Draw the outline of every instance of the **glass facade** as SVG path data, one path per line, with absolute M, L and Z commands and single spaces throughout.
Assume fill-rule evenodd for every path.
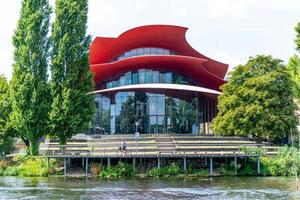
M 111 62 L 115 62 L 121 60 L 132 57 L 142 56 L 146 56 L 163 55 L 176 55 L 176 53 L 167 49 L 151 47 L 147 47 L 145 48 L 141 48 L 133 49 L 122 54 L 115 58 L 111 60 Z
M 203 134 L 210 133 L 210 123 L 216 114 L 216 100 L 202 95 L 198 93 L 194 93 L 187 95 L 177 95 L 165 93 L 135 92 L 118 92 L 118 93 L 105 96 L 97 94 L 95 99 L 97 108 L 96 119 L 94 122 L 93 131 L 96 134 L 132 134 L 137 131 L 143 134 L 168 133 L 184 133 Z
M 177 74 L 172 72 L 146 69 L 140 69 L 140 70 L 128 72 L 113 80 L 106 82 L 102 88 L 110 88 L 128 85 L 136 84 L 157 83 L 181 84 L 186 85 L 193 85 L 197 86 L 197 83 L 191 79 Z

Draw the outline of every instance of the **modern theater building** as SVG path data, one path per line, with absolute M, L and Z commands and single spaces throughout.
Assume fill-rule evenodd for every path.
M 130 29 L 116 38 L 100 37 L 95 38 L 90 49 L 90 68 L 93 73 L 96 86 L 95 90 L 97 111 L 93 129 L 95 134 L 131 134 L 137 132 L 144 134 L 167 133 L 175 133 L 206 134 L 211 133 L 210 124 L 217 112 L 217 97 L 220 93 L 220 86 L 225 82 L 224 77 L 227 71 L 228 65 L 211 59 L 194 50 L 187 42 L 185 36 L 187 28 L 183 27 L 166 25 L 150 25 Z

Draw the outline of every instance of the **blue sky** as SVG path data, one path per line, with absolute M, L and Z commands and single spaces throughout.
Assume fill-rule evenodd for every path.
M 203 54 L 212 58 L 229 64 L 231 69 L 238 64 L 244 64 L 250 56 L 254 56 L 260 54 L 267 54 L 281 59 L 287 62 L 289 57 L 295 53 L 295 47 L 294 43 L 295 35 L 294 28 L 298 21 L 300 22 L 300 0 L 185 0 L 89 0 L 89 10 L 88 33 L 94 37 L 99 36 L 117 37 L 120 34 L 128 29 L 138 26 L 152 24 L 170 24 L 188 27 L 187 38 L 188 42 L 197 50 Z M 0 7 L 0 25 L 1 29 L 0 34 L 0 74 L 5 74 L 9 79 L 11 78 L 13 59 L 13 47 L 11 43 L 11 38 L 17 22 L 21 5 L 21 0 L 11 0 L 2 2 L 3 6 Z M 50 0 L 51 3 L 54 7 L 54 0 Z

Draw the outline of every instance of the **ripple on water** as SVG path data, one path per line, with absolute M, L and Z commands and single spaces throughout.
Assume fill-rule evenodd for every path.
M 37 199 L 41 200 L 46 199 L 119 199 L 128 199 L 132 200 L 143 199 L 149 200 L 168 199 L 202 199 L 206 200 L 237 199 L 300 199 L 300 193 L 289 188 L 293 188 L 289 179 L 263 179 L 240 178 L 230 179 L 225 177 L 220 179 L 213 179 L 208 182 L 201 180 L 187 180 L 183 181 L 173 180 L 153 180 L 149 179 L 141 180 L 128 180 L 96 181 L 88 180 L 64 181 L 64 179 L 54 179 L 50 178 L 42 179 L 3 178 L 0 178 L 0 199 L 6 200 L 13 199 Z M 250 183 L 245 185 L 245 180 Z

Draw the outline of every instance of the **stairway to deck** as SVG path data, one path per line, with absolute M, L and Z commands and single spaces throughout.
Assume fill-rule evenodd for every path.
M 68 140 L 66 146 L 60 146 L 57 140 L 52 140 L 47 144 L 40 144 L 40 154 L 45 155 L 61 155 L 65 154 L 77 156 L 77 155 L 104 156 L 111 156 L 115 157 L 128 156 L 142 156 L 155 157 L 159 155 L 168 156 L 206 156 L 211 155 L 218 156 L 242 155 L 246 153 L 242 152 L 242 147 L 247 146 L 254 147 L 264 147 L 268 155 L 276 154 L 276 148 L 268 145 L 269 144 L 258 144 L 254 141 L 241 137 L 225 137 L 209 135 L 175 135 L 165 134 L 141 135 L 137 139 L 133 134 L 129 135 L 105 135 L 95 138 L 88 138 L 85 140 Z M 124 141 L 127 146 L 127 151 L 123 152 L 119 150 L 123 143 Z
M 175 151 L 176 150 L 175 145 L 174 145 L 172 136 L 167 134 L 163 134 L 165 135 L 158 135 L 155 137 L 155 141 L 156 143 L 157 149 L 160 153 L 161 154 L 173 154 Z

